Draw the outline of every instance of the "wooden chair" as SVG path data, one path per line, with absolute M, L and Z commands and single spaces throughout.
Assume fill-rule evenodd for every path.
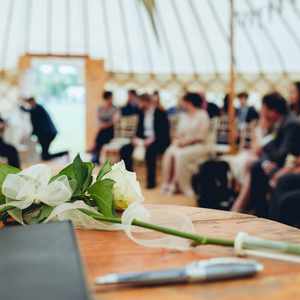
M 169 117 L 170 129 L 170 134 L 172 140 L 175 137 L 177 125 L 178 123 L 178 114 L 174 115 L 173 115 Z
M 121 117 L 119 121 L 115 124 L 114 131 L 114 139 L 108 144 L 103 146 L 101 153 L 101 163 L 106 162 L 104 161 L 109 160 L 113 163 L 120 161 L 120 149 L 125 145 L 130 143 L 131 139 L 135 136 L 137 126 L 138 118 L 137 114 L 132 116 Z
M 229 153 L 230 151 L 230 146 L 228 142 L 229 140 L 229 123 L 228 116 L 224 115 L 218 118 L 214 118 L 213 124 L 215 133 L 215 140 L 213 148 L 213 152 L 215 156 L 223 155 Z
M 240 150 L 245 149 L 249 149 L 251 146 L 252 139 L 253 137 L 254 131 L 257 125 L 257 121 L 256 120 L 249 123 L 244 124 L 246 125 L 240 130 L 239 138 L 240 136 L 239 143 L 239 148 Z

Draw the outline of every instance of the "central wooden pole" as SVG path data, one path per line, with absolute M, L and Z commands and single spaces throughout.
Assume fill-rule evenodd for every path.
M 229 43 L 230 53 L 230 63 L 229 86 L 229 109 L 228 113 L 229 117 L 229 140 L 231 151 L 231 152 L 235 152 L 236 150 L 236 133 L 235 110 L 234 105 L 235 93 L 236 73 L 235 66 L 236 68 L 235 55 L 235 12 L 234 14 L 235 8 L 235 0 L 230 0 L 230 25 L 229 23 L 230 29 Z

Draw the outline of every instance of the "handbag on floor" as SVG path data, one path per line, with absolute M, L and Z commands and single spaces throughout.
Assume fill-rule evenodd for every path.
M 199 166 L 199 170 L 192 178 L 192 185 L 195 193 L 197 197 L 198 206 L 208 208 L 228 210 L 231 206 L 235 196 L 234 191 L 231 185 L 231 179 L 230 181 L 231 174 L 230 167 L 228 163 L 224 161 L 218 160 L 209 160 Z

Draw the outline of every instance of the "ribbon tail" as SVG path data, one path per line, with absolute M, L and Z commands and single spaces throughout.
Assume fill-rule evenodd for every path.
M 142 203 L 132 203 L 125 211 L 122 216 L 122 220 L 123 228 L 126 234 L 131 240 L 140 245 L 147 247 L 154 247 L 181 250 L 181 251 L 190 249 L 190 241 L 179 237 L 168 235 L 151 230 L 136 227 L 132 225 L 134 219 L 166 227 L 170 227 L 180 231 L 195 232 L 195 230 L 191 220 L 186 215 L 178 213 L 165 211 L 164 209 L 150 206 L 146 208 Z

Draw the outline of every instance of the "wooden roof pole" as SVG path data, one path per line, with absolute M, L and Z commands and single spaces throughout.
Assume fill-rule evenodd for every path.
M 235 61 L 235 13 L 234 15 L 235 9 L 235 0 L 230 0 L 230 34 L 229 38 L 230 58 L 230 63 L 229 86 L 229 109 L 228 113 L 229 119 L 229 137 L 230 149 L 232 153 L 236 152 L 236 132 L 235 111 L 234 107 L 235 91 L 236 78 Z

